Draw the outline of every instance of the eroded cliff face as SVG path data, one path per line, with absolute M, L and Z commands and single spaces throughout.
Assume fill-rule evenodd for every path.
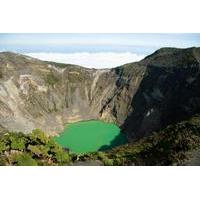
M 107 111 L 100 113 L 103 106 L 107 101 L 107 99 L 113 96 L 117 75 L 115 71 L 107 70 L 88 69 L 73 65 L 67 65 L 42 61 L 25 56 L 8 52 L 0 53 L 0 119 L 1 129 L 4 129 L 12 131 L 21 131 L 27 133 L 35 128 L 39 128 L 50 134 L 58 133 L 63 130 L 65 123 L 73 122 L 83 120 L 102 118 L 109 121 L 112 121 L 112 113 L 107 113 Z
M 127 64 L 113 69 L 95 70 L 97 69 L 87 69 L 79 66 L 62 64 L 42 61 L 25 56 L 8 52 L 0 53 L 0 130 L 7 129 L 11 131 L 21 131 L 27 133 L 35 128 L 39 128 L 50 134 L 56 134 L 63 130 L 65 123 L 83 120 L 94 119 L 100 119 L 117 123 L 128 136 L 131 140 L 139 138 L 149 134 L 153 131 L 200 111 L 200 48 L 180 49 L 167 49 L 165 48 L 158 51 L 139 62 Z
M 147 69 L 138 89 L 137 92 L 132 99 L 131 106 L 134 110 L 129 113 L 123 125 L 123 129 L 128 134 L 130 139 L 137 139 L 148 135 L 155 131 L 165 127 L 170 124 L 186 119 L 195 114 L 200 112 L 200 48 L 180 49 L 165 48 L 157 51 L 140 62 L 140 64 L 147 66 Z

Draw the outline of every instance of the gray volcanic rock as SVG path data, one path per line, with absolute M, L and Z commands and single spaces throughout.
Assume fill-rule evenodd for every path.
M 101 70 L 84 68 L 79 66 L 73 65 L 42 61 L 30 57 L 8 52 L 0 53 L 0 130 L 6 129 L 12 131 L 21 131 L 27 133 L 35 128 L 39 128 L 50 134 L 58 133 L 63 130 L 65 124 L 71 122 L 92 119 L 100 119 L 113 122 L 121 126 L 123 131 L 132 140 L 142 137 L 169 124 L 186 118 L 200 111 L 200 48 L 179 49 L 169 48 L 163 48 L 139 62 L 127 64 L 113 69 L 107 69 Z
M 165 48 L 155 52 L 155 53 L 141 61 L 140 63 L 146 65 L 146 72 L 137 92 L 134 96 L 131 103 L 131 107 L 134 108 L 132 112 L 128 114 L 123 126 L 124 131 L 129 134 L 130 138 L 137 139 L 150 134 L 153 131 L 158 130 L 172 123 L 180 121 L 200 112 L 200 48 L 180 49 L 175 49 Z
M 87 69 L 79 66 L 62 64 L 42 61 L 29 57 L 8 52 L 5 52 L 0 54 L 0 124 L 4 129 L 12 131 L 21 131 L 27 133 L 35 128 L 39 128 L 50 134 L 57 133 L 63 130 L 65 123 L 67 123 L 81 120 L 96 119 L 99 117 L 99 112 L 102 107 L 102 104 L 112 91 L 113 86 L 115 82 L 114 78 L 116 78 L 113 73 L 113 81 L 109 70 L 105 70 Z M 106 79 L 102 86 L 99 80 L 100 80 Z

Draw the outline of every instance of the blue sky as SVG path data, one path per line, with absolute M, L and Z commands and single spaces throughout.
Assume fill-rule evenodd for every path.
M 117 34 L 113 33 L 109 34 L 71 34 L 55 34 L 0 34 L 0 51 L 13 51 L 22 53 L 37 52 L 102 52 L 121 52 L 150 53 L 155 50 L 161 47 L 183 47 L 200 46 L 200 34 L 140 34 Z
M 130 62 L 137 61 L 150 54 L 162 47 L 175 47 L 184 48 L 196 46 L 196 47 L 200 47 L 200 34 L 170 34 L 136 33 L 138 34 L 130 33 L 125 34 L 123 33 L 101 33 L 97 34 L 89 33 L 76 33 L 60 34 L 50 33 L 40 34 L 42 33 L 34 34 L 5 34 L 0 34 L 0 51 L 11 51 L 29 55 L 44 60 L 48 60 L 67 63 L 83 65 L 83 66 L 100 68 L 105 67 L 112 67 Z

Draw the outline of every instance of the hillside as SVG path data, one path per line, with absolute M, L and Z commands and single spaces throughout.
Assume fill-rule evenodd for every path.
M 108 151 L 92 153 L 78 156 L 71 157 L 75 165 L 106 165 L 111 166 L 122 165 L 153 166 L 157 165 L 161 166 L 176 165 L 195 165 L 199 166 L 200 164 L 200 116 L 198 115 L 187 120 L 174 124 L 170 125 L 163 129 L 159 131 L 155 132 L 150 136 L 145 137 L 136 142 L 130 143 L 126 145 L 121 146 Z
M 170 165 L 200 165 L 200 116 L 197 115 L 189 119 L 175 124 L 170 125 L 163 129 L 139 140 L 131 143 L 114 148 L 112 150 L 93 152 L 95 153 L 77 154 L 73 154 L 62 148 L 55 142 L 51 136 L 48 136 L 43 132 L 37 129 L 28 134 L 24 135 L 23 133 L 14 133 L 8 132 L 1 136 L 0 137 L 0 165 L 16 165 L 20 166 L 47 165 L 76 165 L 80 166 L 91 165 L 120 166 L 133 165 L 141 166 Z
M 42 61 L 26 56 L 9 52 L 4 52 L 0 53 L 0 127 L 2 131 L 8 130 L 9 131 L 29 133 L 35 128 L 39 128 L 48 134 L 52 135 L 62 131 L 66 123 L 71 122 L 90 119 L 99 119 L 114 122 L 118 125 L 131 141 L 141 138 L 172 123 L 186 119 L 195 114 L 200 112 L 200 95 L 199 91 L 200 83 L 200 48 L 179 49 L 171 48 L 162 48 L 139 62 L 127 64 L 113 69 L 98 70 L 94 69 L 87 69 L 79 66 Z

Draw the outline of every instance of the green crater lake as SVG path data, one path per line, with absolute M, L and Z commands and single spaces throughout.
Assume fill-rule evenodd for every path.
M 120 129 L 115 124 L 111 123 L 107 123 L 100 121 L 96 120 L 92 120 L 90 121 L 85 121 L 68 124 L 63 132 L 58 136 L 54 137 L 55 141 L 61 145 L 63 147 L 68 148 L 71 152 L 76 153 L 82 153 L 93 152 L 101 150 L 105 150 L 110 149 L 116 146 L 121 145 L 126 143 L 126 138 L 124 134 L 120 132 Z

